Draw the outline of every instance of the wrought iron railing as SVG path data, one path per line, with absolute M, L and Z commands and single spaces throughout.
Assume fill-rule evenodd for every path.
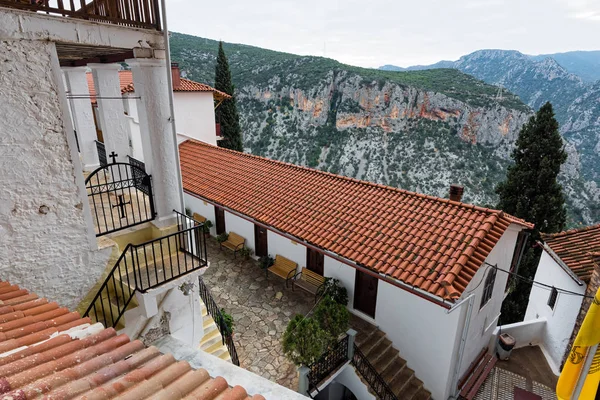
M 310 370 L 308 377 L 310 389 L 318 388 L 319 383 L 320 383 L 342 365 L 348 361 L 348 342 L 349 338 L 347 334 L 344 337 L 325 353 L 315 362 L 308 367 Z
M 358 346 L 354 345 L 354 354 L 352 359 L 352 363 L 356 369 L 368 383 L 371 388 L 377 395 L 380 400 L 398 400 L 397 397 L 381 376 L 371 364 L 366 357 L 360 350 Z
M 150 194 L 151 187 L 144 184 L 144 178 L 146 175 L 145 163 L 135 158 L 128 155 L 128 163 L 136 168 L 131 168 L 131 172 L 134 179 L 135 184 L 135 188 L 148 195 Z
M 108 164 L 107 159 L 105 144 L 97 140 L 95 140 L 98 157 L 99 161 L 99 165 L 102 167 L 106 166 Z
M 207 265 L 205 236 L 201 224 L 188 227 L 183 221 L 177 232 L 137 245 L 128 244 L 103 283 L 84 314 L 90 317 L 96 322 L 100 322 L 107 326 L 117 327 L 119 322 L 131 301 L 136 291 L 144 292 L 204 267 Z
M 160 7 L 159 0 L 42 0 L 0 0 L 0 7 L 8 7 L 40 12 L 50 15 L 74 18 L 120 25 L 158 30 L 162 29 L 160 14 Z
M 233 339 L 231 330 L 226 324 L 222 313 L 213 298 L 209 290 L 200 276 L 199 278 L 199 290 L 201 298 L 207 308 L 207 312 L 213 319 L 222 337 L 222 343 L 227 346 L 228 351 L 231 357 L 233 364 L 239 366 L 239 360 Z

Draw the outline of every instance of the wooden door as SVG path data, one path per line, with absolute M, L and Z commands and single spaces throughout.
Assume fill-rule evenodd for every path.
M 355 309 L 362 312 L 375 319 L 375 314 L 377 297 L 378 279 L 361 271 L 356 270 L 355 282 L 354 305 Z
M 255 248 L 255 254 L 260 257 L 269 255 L 268 254 L 267 229 L 265 227 L 254 224 Z
M 324 277 L 324 254 L 320 252 L 307 248 L 307 254 L 306 267 L 310 270 Z
M 224 209 L 216 206 L 215 207 L 216 230 L 217 235 L 226 232 L 225 219 Z

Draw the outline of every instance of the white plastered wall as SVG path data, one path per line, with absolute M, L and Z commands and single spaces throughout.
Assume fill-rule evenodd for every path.
M 555 374 L 559 373 L 560 366 L 570 340 L 582 302 L 583 297 L 563 293 L 559 293 L 553 310 L 548 305 L 550 289 L 539 286 L 533 286 L 530 294 L 529 301 L 524 321 L 546 320 L 541 339 L 544 353 L 550 366 Z M 586 285 L 579 285 L 547 252 L 543 250 L 538 266 L 534 280 L 541 283 L 585 295 Z
M 3 278 L 73 309 L 90 289 L 104 270 L 112 248 L 98 251 L 83 181 L 82 168 L 78 156 L 59 64 L 54 43 L 44 40 L 0 40 L 0 56 L 4 62 L 0 63 L 0 93 L 4 94 L 0 106 L 0 168 L 0 267 Z M 7 16 L 10 12 L 0 11 L 0 22 L 9 20 Z M 0 38 L 7 34 L 0 23 Z
M 215 119 L 213 93 L 211 92 L 174 92 L 174 106 L 177 130 L 179 134 L 205 142 L 216 146 L 217 142 L 216 137 Z
M 246 239 L 246 246 L 255 251 L 254 232 L 254 224 L 249 221 L 239 217 L 229 212 L 225 211 L 225 224 L 226 232 L 234 232 L 239 235 Z
M 273 258 L 278 254 L 297 263 L 297 272 L 300 272 L 302 267 L 306 267 L 306 247 L 299 243 L 276 233 L 270 230 L 267 231 L 268 239 L 269 253 Z
M 197 198 L 187 193 L 184 193 L 184 197 L 185 207 L 190 209 L 194 213 L 198 213 L 212 222 L 213 226 L 210 230 L 210 234 L 214 236 L 216 235 L 216 224 L 215 218 L 214 205 Z

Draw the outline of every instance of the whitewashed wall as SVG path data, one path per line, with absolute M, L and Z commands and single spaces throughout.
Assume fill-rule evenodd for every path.
M 426 388 L 430 390 L 434 399 L 446 399 L 450 394 L 451 380 L 454 362 L 454 356 L 459 330 L 460 311 L 448 314 L 446 309 L 408 292 L 393 286 L 386 282 L 380 281 L 378 285 L 377 304 L 375 319 L 378 326 L 394 344 L 400 352 L 400 356 L 406 360 L 409 367 L 414 370 L 417 377 L 423 381 Z
M 210 230 L 210 234 L 214 236 L 216 235 L 216 224 L 214 206 L 211 204 L 188 194 L 189 193 L 184 193 L 184 199 L 185 207 L 191 209 L 192 212 L 197 213 L 203 216 L 212 222 L 213 226 Z
M 334 381 L 340 383 L 346 387 L 355 395 L 357 399 L 364 400 L 374 400 L 377 398 L 370 393 L 370 388 L 366 386 L 358 375 L 356 371 L 353 366 L 349 364 L 335 377 Z M 338 399 L 341 397 L 335 397 L 336 393 L 330 393 L 330 398 L 334 399 Z
M 254 251 L 255 244 L 254 241 L 254 224 L 249 221 L 239 217 L 226 211 L 225 212 L 225 222 L 226 232 L 234 232 L 239 235 L 246 239 L 246 246 Z
M 302 267 L 306 267 L 306 247 L 303 245 L 291 240 L 272 231 L 268 230 L 267 233 L 269 254 L 274 257 L 279 254 L 297 263 L 297 272 L 300 272 Z
M 178 134 L 183 134 L 193 138 L 217 146 L 216 135 L 213 92 L 174 92 L 174 105 L 176 125 Z
M 582 303 L 583 297 L 559 293 L 553 311 L 548 305 L 550 294 L 550 289 L 538 286 L 534 286 L 531 291 L 525 317 L 525 321 L 540 319 L 547 319 L 543 333 L 542 344 L 548 357 L 548 362 L 553 371 L 558 374 L 561 363 L 569 342 Z M 569 275 L 547 252 L 543 251 L 534 280 L 544 284 L 561 288 L 580 294 L 585 294 L 586 285 L 579 285 Z
M 480 309 L 481 300 L 487 275 L 492 268 L 484 265 L 477 272 L 467 287 L 461 298 L 467 297 L 470 293 L 474 294 L 474 301 L 465 350 L 460 367 L 459 378 L 465 373 L 471 363 L 483 349 L 488 347 L 492 335 L 497 325 L 508 279 L 508 274 L 497 270 L 492 297 L 486 305 Z M 518 235 L 521 229 L 515 225 L 510 225 L 486 259 L 487 263 L 498 266 L 498 268 L 509 271 Z M 461 307 L 468 308 L 465 302 Z
M 344 263 L 325 255 L 324 260 L 324 276 L 338 279 L 343 286 L 347 289 L 348 295 L 348 309 L 353 312 L 354 290 L 356 269 Z
M 0 91 L 2 98 L 0 105 L 0 241 L 0 254 L 2 278 L 73 309 L 92 287 L 105 269 L 111 247 L 98 252 L 89 206 L 85 193 L 81 164 L 78 157 L 74 133 L 68 113 L 68 105 L 54 43 L 46 40 L 7 40 L 5 34 L 21 35 L 20 29 L 4 31 L 6 25 L 0 24 Z M 14 14 L 0 10 L 0 21 L 10 25 L 11 20 L 5 18 Z M 47 32 L 45 38 L 52 34 Z

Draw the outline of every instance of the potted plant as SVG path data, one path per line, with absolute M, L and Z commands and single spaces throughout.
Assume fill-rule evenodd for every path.
M 224 232 L 218 235 L 217 236 L 217 242 L 221 243 L 225 242 L 228 238 L 228 233 Z
M 339 280 L 333 278 L 327 277 L 324 282 L 319 289 L 317 293 L 317 297 L 329 296 L 335 301 L 343 306 L 347 306 L 348 302 L 348 297 L 346 288 L 340 284 Z
M 232 315 L 228 313 L 222 307 L 221 312 L 222 319 L 224 326 L 225 324 L 226 331 L 225 335 L 228 336 L 233 336 L 233 329 L 235 325 L 233 319 Z
M 206 220 L 203 224 L 203 225 L 202 229 L 206 237 L 210 236 L 210 229 L 213 226 L 212 221 L 208 220 Z
M 260 265 L 262 269 L 266 269 L 270 267 L 274 264 L 275 261 L 273 257 L 269 255 L 267 256 L 262 256 L 260 259 Z
M 249 260 L 253 252 L 251 251 L 253 250 L 245 246 L 244 246 L 239 250 L 239 254 L 246 260 Z

